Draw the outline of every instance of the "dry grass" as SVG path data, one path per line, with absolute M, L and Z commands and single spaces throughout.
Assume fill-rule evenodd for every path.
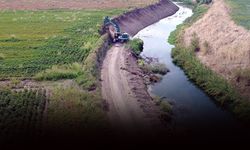
M 201 50 L 197 54 L 201 61 L 206 65 L 216 72 L 222 75 L 229 80 L 235 80 L 235 76 L 234 73 L 236 69 L 242 69 L 242 70 L 250 68 L 250 32 L 242 27 L 236 25 L 232 20 L 229 14 L 230 10 L 223 0 L 215 0 L 211 6 L 208 12 L 200 19 L 190 27 L 185 30 L 184 39 L 186 45 L 190 45 L 192 40 L 192 36 L 195 32 L 200 41 L 200 46 Z M 240 91 L 249 91 L 250 87 L 248 86 L 237 85 L 238 83 L 235 84 L 239 87 L 245 89 Z
M 154 3 L 158 1 L 159 0 L 1 0 L 0 3 L 0 9 L 5 9 L 24 10 L 45 9 L 54 9 L 58 8 L 69 9 L 93 9 L 114 8 L 121 8 L 136 7 L 140 7 Z

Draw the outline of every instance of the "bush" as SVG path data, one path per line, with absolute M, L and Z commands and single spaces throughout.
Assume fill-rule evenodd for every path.
M 137 39 L 130 40 L 128 44 L 129 44 L 129 46 L 136 55 L 139 56 L 140 54 L 143 50 L 143 41 L 141 39 L 135 38 Z
M 197 3 L 204 4 L 208 4 L 212 2 L 212 0 L 196 0 Z
M 160 107 L 163 112 L 170 113 L 172 112 L 172 107 L 170 103 L 165 99 L 163 97 L 163 99 L 159 97 L 154 97 L 154 98 L 156 105 L 160 106 Z
M 149 70 L 154 73 L 157 74 L 165 75 L 168 71 L 169 73 L 169 71 L 165 64 L 161 63 L 153 63 L 155 64 L 146 65 L 146 66 L 148 69 Z

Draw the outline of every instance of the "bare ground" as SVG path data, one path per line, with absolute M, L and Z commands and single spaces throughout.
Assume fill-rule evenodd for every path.
M 201 51 L 197 53 L 199 58 L 205 65 L 209 67 L 216 72 L 223 76 L 237 86 L 240 92 L 246 97 L 250 98 L 250 87 L 249 83 L 238 81 L 235 74 L 236 70 L 243 69 L 241 70 L 250 69 L 250 32 L 244 28 L 235 24 L 235 22 L 231 19 L 230 14 L 230 9 L 223 0 L 214 0 L 212 6 L 205 15 L 190 27 L 185 30 L 184 39 L 186 45 L 189 45 L 192 39 L 192 36 L 195 32 L 199 39 Z M 207 42 L 207 46 L 205 46 L 204 42 Z
M 148 5 L 153 3 L 157 1 L 158 0 L 126 0 L 128 1 L 120 0 L 0 0 L 0 9 L 22 10 L 30 10 L 51 9 L 55 9 L 59 8 L 64 9 L 92 9 L 113 8 L 121 8 L 136 7 L 140 7 Z
M 102 92 L 103 98 L 109 103 L 109 108 L 108 115 L 110 119 L 112 124 L 116 127 L 123 127 L 123 129 L 129 129 L 130 132 L 132 128 L 133 129 L 141 130 L 146 129 L 148 130 L 154 126 L 160 126 L 161 124 L 159 116 L 161 112 L 160 112 L 150 96 L 147 92 L 146 87 L 143 80 L 141 70 L 138 68 L 136 59 L 132 55 L 128 49 L 122 44 L 115 44 L 108 52 L 104 61 L 101 73 L 102 75 Z

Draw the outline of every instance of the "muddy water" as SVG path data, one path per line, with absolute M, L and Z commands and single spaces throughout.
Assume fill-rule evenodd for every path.
M 173 105 L 173 127 L 176 134 L 185 134 L 200 135 L 209 135 L 218 137 L 224 136 L 228 137 L 242 134 L 238 131 L 241 127 L 236 119 L 229 113 L 223 110 L 215 104 L 213 99 L 206 95 L 202 90 L 197 87 L 190 81 L 181 68 L 173 64 L 171 56 L 171 51 L 174 46 L 168 43 L 167 40 L 171 32 L 175 30 L 177 25 L 181 24 L 185 19 L 189 17 L 193 14 L 191 9 L 180 6 L 180 10 L 174 15 L 166 18 L 140 31 L 135 37 L 141 38 L 144 42 L 144 49 L 141 56 L 144 56 L 158 58 L 160 62 L 165 63 L 171 72 L 164 76 L 163 77 L 162 81 L 150 87 L 150 92 L 155 95 L 162 97 L 166 97 Z

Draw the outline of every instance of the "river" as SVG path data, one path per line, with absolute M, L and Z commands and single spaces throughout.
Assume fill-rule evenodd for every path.
M 185 74 L 183 70 L 174 64 L 171 55 L 171 51 L 174 46 L 168 43 L 167 40 L 171 32 L 175 30 L 178 25 L 193 14 L 192 10 L 188 8 L 178 5 L 179 11 L 174 15 L 161 20 L 158 22 L 141 30 L 134 38 L 141 38 L 144 42 L 144 49 L 141 55 L 149 57 L 158 58 L 161 63 L 165 63 L 170 72 L 166 74 L 160 82 L 150 86 L 149 89 L 151 93 L 160 97 L 166 97 L 169 102 L 173 104 L 173 117 L 172 121 L 175 134 L 200 135 L 212 136 L 221 137 L 228 137 L 242 134 L 240 132 L 241 126 L 236 118 L 230 113 L 222 109 L 222 108 L 215 104 L 214 100 L 205 93 L 199 88 L 191 82 Z

